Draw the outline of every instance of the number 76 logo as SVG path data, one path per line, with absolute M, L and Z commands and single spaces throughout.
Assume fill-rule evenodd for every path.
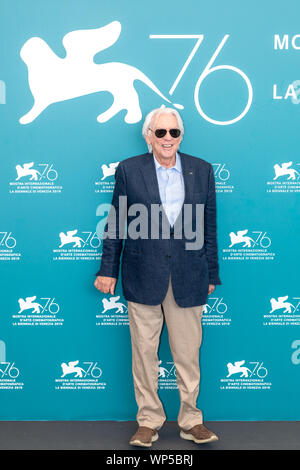
M 230 65 L 224 65 L 212 66 L 218 56 L 230 35 L 226 34 L 223 38 L 198 79 L 194 91 L 194 99 L 195 105 L 199 113 L 204 119 L 213 124 L 220 125 L 230 125 L 242 119 L 247 113 L 251 105 L 253 97 L 253 89 L 250 80 L 244 72 L 238 68 Z M 241 113 L 233 119 L 225 121 L 221 121 L 214 119 L 206 114 L 201 107 L 199 100 L 199 89 L 206 77 L 220 70 L 229 70 L 239 75 L 245 81 L 248 91 L 248 99 L 246 105 Z M 204 35 L 158 35 L 150 34 L 150 39 L 193 39 L 197 39 L 196 43 L 171 87 L 168 94 L 172 95 L 175 90 L 196 53 L 204 38 Z

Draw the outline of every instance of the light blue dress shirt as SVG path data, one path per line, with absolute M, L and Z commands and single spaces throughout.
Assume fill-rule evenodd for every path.
M 184 185 L 180 155 L 176 152 L 176 162 L 174 166 L 169 168 L 163 167 L 158 161 L 153 154 L 156 170 L 161 201 L 171 226 L 173 226 L 176 219 L 181 209 L 184 199 L 185 192 Z

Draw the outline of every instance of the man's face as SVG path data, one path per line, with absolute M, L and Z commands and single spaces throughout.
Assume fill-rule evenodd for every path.
M 158 116 L 158 117 L 154 115 L 150 128 L 152 129 L 146 137 L 147 144 L 151 144 L 153 151 L 154 155 L 159 159 L 172 159 L 175 155 L 180 144 L 182 139 L 181 135 L 177 138 L 173 138 L 168 132 L 165 136 L 161 138 L 157 138 L 154 131 L 157 129 L 171 129 L 178 128 L 178 124 L 175 115 L 171 114 L 162 114 Z

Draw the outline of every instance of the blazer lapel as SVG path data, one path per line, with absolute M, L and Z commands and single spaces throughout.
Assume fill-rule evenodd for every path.
M 140 158 L 143 159 L 142 165 L 140 168 L 145 184 L 147 190 L 149 195 L 149 203 L 162 204 L 160 197 L 157 177 L 153 154 L 147 153 Z

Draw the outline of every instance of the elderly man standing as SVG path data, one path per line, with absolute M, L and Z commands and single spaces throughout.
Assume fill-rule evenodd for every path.
M 115 176 L 115 185 L 110 214 L 105 228 L 101 266 L 96 275 L 95 287 L 104 293 L 114 293 L 119 273 L 120 258 L 124 237 L 125 241 L 121 268 L 123 293 L 127 301 L 132 347 L 132 367 L 135 395 L 138 407 L 137 419 L 138 429 L 130 441 L 131 445 L 150 447 L 158 438 L 158 431 L 167 419 L 157 392 L 159 366 L 157 352 L 164 318 L 167 325 L 170 347 L 175 366 L 181 405 L 178 417 L 181 437 L 199 443 L 215 441 L 218 437 L 204 426 L 202 412 L 196 405 L 200 382 L 199 353 L 202 337 L 201 320 L 203 308 L 207 301 L 207 296 L 215 290 L 215 285 L 220 284 L 216 232 L 216 200 L 214 175 L 212 165 L 205 160 L 182 153 L 178 150 L 184 133 L 183 123 L 178 112 L 170 108 L 160 108 L 148 113 L 142 131 L 149 148 L 149 153 L 125 159 L 119 163 Z M 121 229 L 122 225 L 126 226 L 128 232 L 125 236 Z M 113 209 L 114 216 L 109 219 Z M 139 217 L 133 218 L 138 211 Z

